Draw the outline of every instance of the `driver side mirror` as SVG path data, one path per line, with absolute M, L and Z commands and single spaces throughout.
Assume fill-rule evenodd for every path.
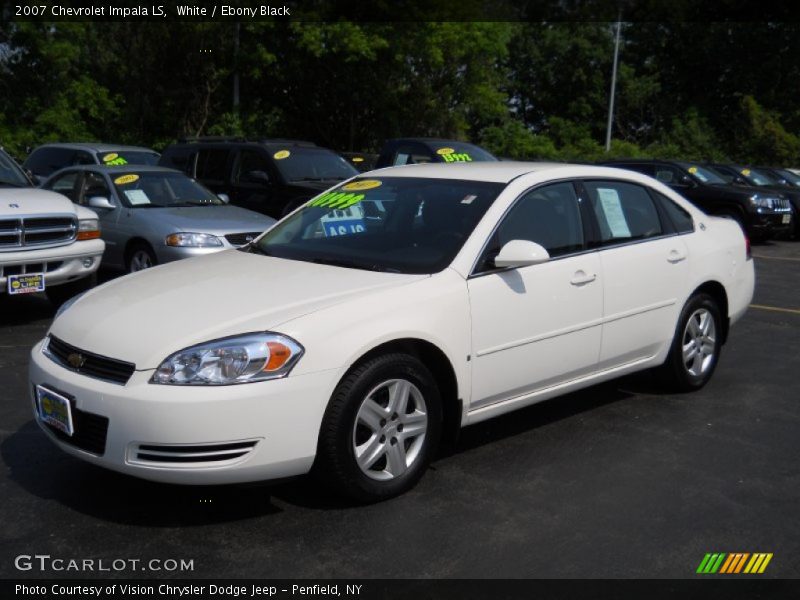
M 528 240 L 511 240 L 502 247 L 499 253 L 494 259 L 494 265 L 499 268 L 510 268 L 527 266 L 546 262 L 550 260 L 550 256 L 547 250 L 539 244 Z
M 264 171 L 258 170 L 253 171 L 249 171 L 244 174 L 243 180 L 250 183 L 261 183 L 266 184 L 270 182 L 269 175 Z
M 686 187 L 695 187 L 696 184 L 694 180 L 688 175 L 682 175 L 678 182 L 678 185 Z
M 221 193 L 216 195 L 223 203 L 228 204 L 230 203 L 230 198 L 227 194 Z
M 88 199 L 88 206 L 94 208 L 112 210 L 116 207 L 112 204 L 108 198 L 100 196 L 93 196 Z

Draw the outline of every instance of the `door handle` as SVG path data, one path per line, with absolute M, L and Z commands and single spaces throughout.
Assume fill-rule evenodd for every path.
M 587 275 L 584 271 L 580 270 L 575 273 L 573 277 L 570 281 L 571 284 L 577 286 L 581 286 L 592 282 L 596 280 L 596 274 Z
M 669 253 L 667 259 L 669 263 L 675 264 L 680 262 L 686 259 L 687 257 L 686 253 L 683 252 L 676 249 L 672 249 Z

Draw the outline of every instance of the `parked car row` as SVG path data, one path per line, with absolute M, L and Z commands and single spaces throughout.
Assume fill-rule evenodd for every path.
M 780 236 L 786 236 L 798 233 L 798 216 L 800 209 L 800 189 L 789 186 L 768 183 L 760 184 L 744 178 L 748 175 L 755 174 L 755 170 L 723 165 L 716 165 L 692 162 L 645 159 L 620 159 L 611 161 L 602 161 L 603 165 L 636 171 L 650 176 L 672 188 L 709 214 L 725 216 L 735 220 L 743 229 L 751 240 L 761 241 Z M 746 172 L 735 182 L 737 172 Z

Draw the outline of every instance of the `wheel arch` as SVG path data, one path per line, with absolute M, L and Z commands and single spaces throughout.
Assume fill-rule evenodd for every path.
M 343 375 L 340 381 L 357 366 L 365 361 L 376 356 L 396 352 L 408 354 L 418 359 L 430 370 L 436 381 L 442 397 L 443 422 L 442 435 L 443 441 L 453 443 L 457 440 L 461 425 L 463 410 L 463 401 L 460 397 L 456 372 L 451 361 L 445 352 L 434 343 L 420 338 L 406 337 L 383 342 L 365 352 L 352 362 Z
M 723 285 L 719 282 L 715 280 L 709 280 L 700 285 L 690 294 L 689 298 L 701 293 L 709 294 L 717 303 L 721 313 L 723 329 L 722 334 L 722 343 L 724 344 L 727 340 L 730 324 L 728 295 Z

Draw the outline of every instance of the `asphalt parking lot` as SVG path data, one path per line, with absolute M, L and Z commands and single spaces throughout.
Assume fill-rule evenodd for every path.
M 663 395 L 646 373 L 599 386 L 465 429 L 457 446 L 440 457 L 416 489 L 397 500 L 365 507 L 350 506 L 326 495 L 305 478 L 277 484 L 208 488 L 177 487 L 141 481 L 88 465 L 57 450 L 33 423 L 27 391 L 28 350 L 45 333 L 54 312 L 45 297 L 0 298 L 0 455 L 2 459 L 0 539 L 0 577 L 58 577 L 71 574 L 15 570 L 14 557 L 23 553 L 66 558 L 192 559 L 193 573 L 121 572 L 124 577 L 224 577 L 299 578 L 358 577 L 377 578 L 692 577 L 706 552 L 769 552 L 775 555 L 763 577 L 800 578 L 800 380 L 800 242 L 778 242 L 754 247 L 758 282 L 754 305 L 731 335 L 714 378 L 704 390 L 690 395 Z

